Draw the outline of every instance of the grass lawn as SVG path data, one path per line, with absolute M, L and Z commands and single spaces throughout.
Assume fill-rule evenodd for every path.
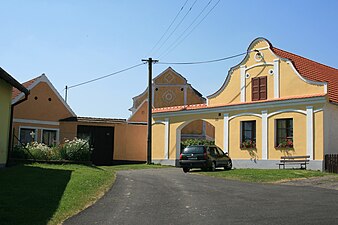
M 121 170 L 133 169 L 158 168 L 162 166 L 140 164 L 136 165 L 109 166 L 95 167 L 80 165 L 63 165 L 41 164 L 36 163 L 16 166 L 0 170 L 0 224 L 22 224 L 26 225 L 59 224 L 67 218 L 82 210 L 100 198 L 112 185 L 115 179 L 116 171 Z
M 270 183 L 289 180 L 296 179 L 308 178 L 313 177 L 317 177 L 333 175 L 329 173 L 324 173 L 319 171 L 305 170 L 300 170 L 286 169 L 282 170 L 276 169 L 271 169 L 267 170 L 261 169 L 234 169 L 227 171 L 218 170 L 214 172 L 205 172 L 195 171 L 199 174 L 228 179 L 244 181 L 253 182 Z

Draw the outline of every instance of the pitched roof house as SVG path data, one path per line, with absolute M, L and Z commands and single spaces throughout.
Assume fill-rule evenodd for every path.
M 78 117 L 63 99 L 49 80 L 43 73 L 42 75 L 28 81 L 22 84 L 31 92 L 28 100 L 19 105 L 14 106 L 13 114 L 14 144 L 25 144 L 34 141 L 43 143 L 50 146 L 62 143 L 67 139 L 71 140 L 76 137 L 83 138 L 88 138 L 91 146 L 94 149 L 92 155 L 92 161 L 97 165 L 110 165 L 114 160 L 125 161 L 146 161 L 146 125 L 128 122 L 124 119 Z M 19 102 L 25 96 L 18 90 L 13 88 L 12 97 L 12 104 Z
M 76 116 L 75 114 L 69 106 L 63 99 L 44 73 L 40 76 L 21 84 L 29 90 L 31 94 L 28 98 L 28 100 L 21 104 L 14 107 L 13 116 L 13 125 L 15 138 L 15 142 L 19 140 L 24 144 L 32 141 L 36 141 L 51 145 L 58 144 L 60 141 L 60 126 L 59 120 L 67 117 Z M 15 104 L 23 98 L 23 94 L 16 89 L 13 89 L 12 94 L 12 104 Z

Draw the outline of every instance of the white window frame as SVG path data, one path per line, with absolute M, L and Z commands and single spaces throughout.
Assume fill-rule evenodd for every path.
M 19 143 L 21 143 L 21 129 L 30 129 L 35 130 L 35 133 L 34 140 L 36 143 L 38 134 L 38 129 L 37 127 L 25 126 L 19 126 L 19 128 L 18 139 L 20 140 Z
M 54 144 L 58 145 L 59 143 L 59 129 L 55 128 L 40 128 L 41 130 L 40 138 L 42 144 L 43 142 L 42 143 L 43 137 L 43 132 L 46 130 L 56 131 L 56 143 Z

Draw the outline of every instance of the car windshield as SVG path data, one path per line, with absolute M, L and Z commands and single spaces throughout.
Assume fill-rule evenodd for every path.
M 188 147 L 184 149 L 184 153 L 189 154 L 193 154 L 191 153 L 198 154 L 203 154 L 204 152 L 204 147 L 202 146 L 190 146 L 192 147 Z

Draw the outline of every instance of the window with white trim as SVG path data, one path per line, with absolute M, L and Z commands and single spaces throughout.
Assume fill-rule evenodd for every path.
M 43 129 L 42 134 L 42 143 L 46 144 L 48 146 L 53 146 L 57 144 L 57 130 L 53 130 Z
M 25 145 L 25 144 L 30 143 L 34 141 L 36 141 L 37 134 L 37 130 L 34 128 L 20 128 L 20 142 Z
M 256 121 L 241 121 L 241 143 L 240 147 L 243 148 L 255 148 L 256 146 Z
M 293 120 L 292 118 L 289 118 L 285 119 L 277 119 L 275 125 L 276 123 L 276 142 L 275 146 L 278 148 L 293 148 Z

